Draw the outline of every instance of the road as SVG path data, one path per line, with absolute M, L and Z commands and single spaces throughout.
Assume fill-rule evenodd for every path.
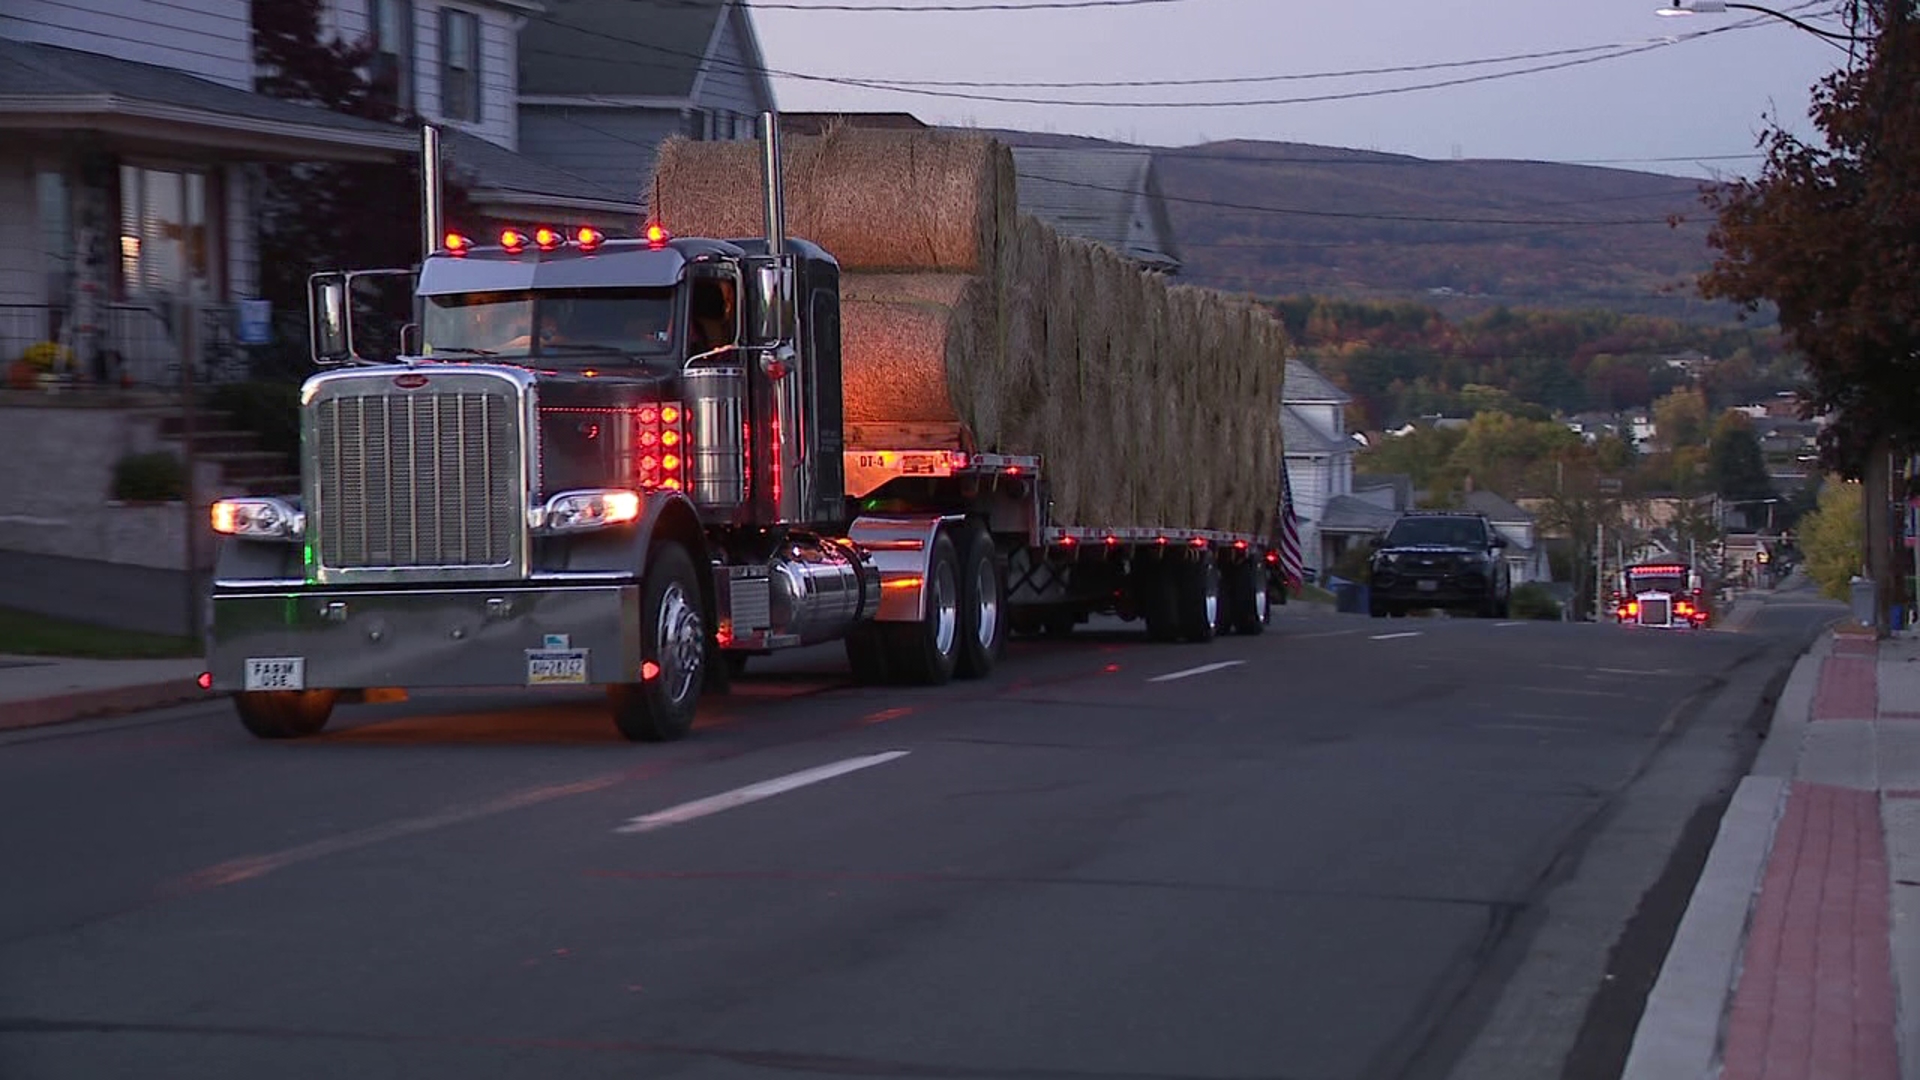
M 1638 1015 L 1565 966 L 1569 955 L 1607 955 L 1634 909 L 1581 916 L 1581 899 L 1662 877 L 1674 844 L 1625 843 L 1596 870 L 1582 857 L 1633 813 L 1638 787 L 1695 731 L 1712 747 L 1664 790 L 1674 835 L 1743 771 L 1762 690 L 1835 607 L 1781 593 L 1738 632 L 1662 635 L 1604 626 L 1290 615 L 1263 638 L 1153 647 L 1125 632 L 1019 645 L 994 680 L 933 690 L 849 689 L 831 650 L 772 665 L 705 709 L 692 739 L 665 747 L 619 743 L 592 697 L 450 695 L 341 710 L 325 737 L 287 744 L 252 741 L 220 703 L 0 739 L 0 1077 L 769 1077 L 797 1075 L 965 1078 L 1437 1077 L 1488 1049 L 1517 1075 L 1552 1076 L 1577 1038 L 1588 1057 L 1614 1052 Z M 1513 1009 L 1543 978 L 1567 1005 L 1548 1023 Z

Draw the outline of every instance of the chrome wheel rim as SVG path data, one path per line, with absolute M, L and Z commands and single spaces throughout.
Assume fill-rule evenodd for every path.
M 661 599 L 656 630 L 656 641 L 661 680 L 669 700 L 676 704 L 687 700 L 696 685 L 704 660 L 704 635 L 701 614 L 679 582 L 668 585 Z
M 1255 592 L 1255 607 L 1258 619 L 1264 625 L 1270 618 L 1271 599 L 1266 583 L 1262 581 L 1257 581 Z
M 998 583 L 993 562 L 989 559 L 982 559 L 978 565 L 975 585 L 978 598 L 976 628 L 977 640 L 981 647 L 990 649 L 997 635 L 999 614 Z
M 1217 570 L 1210 566 L 1203 569 L 1204 591 L 1204 605 L 1207 624 L 1211 626 L 1218 625 L 1220 612 L 1220 599 L 1219 576 Z
M 956 595 L 956 573 L 951 563 L 944 562 L 936 568 L 931 583 L 931 590 L 928 599 L 931 617 L 934 624 L 936 650 L 943 655 L 949 654 L 953 650 L 957 638 L 959 606 Z

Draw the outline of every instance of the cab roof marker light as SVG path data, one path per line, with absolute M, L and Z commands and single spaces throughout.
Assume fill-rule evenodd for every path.
M 656 250 L 664 247 L 671 238 L 669 231 L 657 221 L 648 225 L 646 231 L 646 239 L 649 247 Z
M 501 248 L 511 254 L 517 254 L 523 251 L 529 242 L 527 235 L 517 230 L 510 228 L 502 231 L 499 238 Z
M 576 245 L 584 252 L 590 252 L 598 248 L 605 239 L 604 233 L 590 226 L 582 226 L 577 231 L 573 239 Z
M 566 241 L 565 235 L 550 227 L 542 226 L 535 230 L 533 236 L 535 244 L 541 251 L 551 251 L 565 245 Z

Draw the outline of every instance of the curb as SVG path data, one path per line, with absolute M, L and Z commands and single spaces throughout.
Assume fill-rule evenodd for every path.
M 202 690 L 192 681 L 170 680 L 161 682 L 83 691 L 37 699 L 0 703 L 0 732 L 60 724 L 207 700 L 221 695 Z
M 1792 781 L 1825 649 L 1819 641 L 1798 659 L 1776 705 L 1766 741 L 1751 770 L 1735 790 L 1637 1027 L 1621 1080 L 1693 1080 L 1717 1075 L 1724 1023 L 1741 970 L 1753 910 L 1759 894 L 1775 832 Z

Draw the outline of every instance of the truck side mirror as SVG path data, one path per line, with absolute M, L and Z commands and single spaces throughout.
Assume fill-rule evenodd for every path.
M 783 257 L 754 260 L 749 267 L 749 301 L 746 307 L 745 343 L 751 347 L 768 348 L 789 342 L 793 336 L 794 316 L 794 276 L 792 264 Z
M 342 365 L 353 360 L 350 324 L 351 319 L 348 275 L 334 272 L 315 274 L 309 278 L 309 317 L 311 358 L 317 366 L 326 367 Z
M 418 323 L 410 322 L 402 326 L 400 333 L 400 353 L 404 356 L 417 356 L 420 337 L 420 327 Z

